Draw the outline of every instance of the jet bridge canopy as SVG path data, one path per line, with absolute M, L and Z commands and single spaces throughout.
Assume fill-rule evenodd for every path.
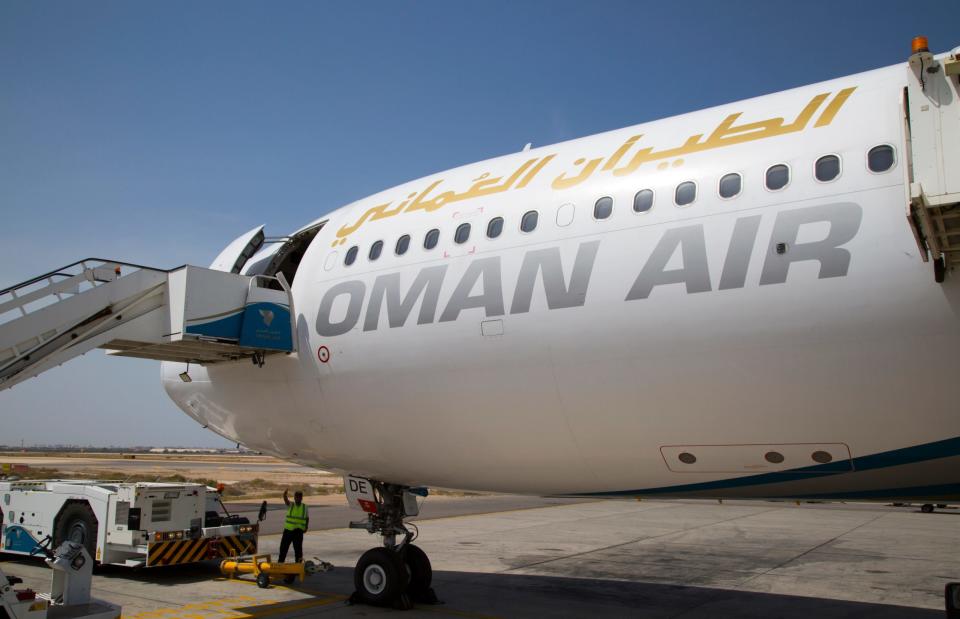
M 292 294 L 284 276 L 246 275 L 191 266 L 165 270 L 90 257 L 0 291 L 0 391 L 96 348 L 104 348 L 114 355 L 203 364 L 210 364 L 295 350 L 296 341 Z

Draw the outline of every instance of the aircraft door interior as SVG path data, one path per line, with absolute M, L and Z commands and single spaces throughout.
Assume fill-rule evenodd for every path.
M 288 237 L 283 237 L 276 239 L 266 239 L 261 255 L 252 257 L 251 264 L 243 271 L 247 275 L 259 275 L 274 276 L 281 272 L 288 283 L 293 284 L 300 264 L 309 246 L 326 222 L 322 222 L 316 225 L 300 231 Z M 280 289 L 279 282 L 272 280 L 261 280 L 263 286 Z

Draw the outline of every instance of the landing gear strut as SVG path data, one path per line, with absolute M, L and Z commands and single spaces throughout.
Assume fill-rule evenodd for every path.
M 419 514 L 417 496 L 426 496 L 426 490 L 353 477 L 345 479 L 349 503 L 366 511 L 368 519 L 350 523 L 350 528 L 365 529 L 368 533 L 383 535 L 383 547 L 373 548 L 362 555 L 355 568 L 354 577 L 355 592 L 351 598 L 352 602 L 408 609 L 415 602 L 434 604 L 439 602 L 432 588 L 432 567 L 425 552 L 411 543 L 416 539 L 416 526 L 404 524 L 404 519 Z

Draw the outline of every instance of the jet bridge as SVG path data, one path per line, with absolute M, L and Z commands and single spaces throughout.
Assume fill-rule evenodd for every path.
M 96 348 L 106 349 L 113 355 L 204 364 L 215 364 L 249 357 L 261 364 L 266 355 L 294 351 L 296 341 L 292 294 L 284 274 L 251 276 L 191 266 L 165 270 L 90 257 L 0 291 L 0 391 Z
M 914 41 L 914 53 L 909 57 L 907 86 L 904 90 L 903 106 L 908 165 L 906 171 L 909 190 L 909 219 L 924 260 L 933 262 L 936 281 L 942 282 L 948 272 L 960 265 L 960 147 L 960 47 L 938 58 L 928 51 L 926 37 L 917 37 Z

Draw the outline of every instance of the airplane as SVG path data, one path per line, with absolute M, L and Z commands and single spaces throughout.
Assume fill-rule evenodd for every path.
M 259 225 L 219 253 L 210 269 L 242 275 L 288 297 L 290 302 L 256 306 L 262 330 L 289 323 L 287 354 L 244 354 L 222 363 L 166 359 L 161 366 L 165 391 L 185 413 L 218 434 L 258 452 L 344 475 L 348 499 L 368 517 L 351 525 L 383 536 L 384 545 L 364 553 L 354 571 L 358 599 L 375 604 L 430 597 L 430 563 L 405 522 L 430 487 L 556 496 L 865 500 L 946 503 L 960 500 L 960 416 L 951 385 L 960 343 L 960 222 L 960 48 L 935 56 L 918 36 L 908 62 L 579 139 L 533 148 L 426 176 L 338 208 L 284 238 L 268 239 Z M 194 320 L 193 334 L 213 339 L 239 319 L 239 308 Z M 101 346 L 137 357 L 116 338 Z

